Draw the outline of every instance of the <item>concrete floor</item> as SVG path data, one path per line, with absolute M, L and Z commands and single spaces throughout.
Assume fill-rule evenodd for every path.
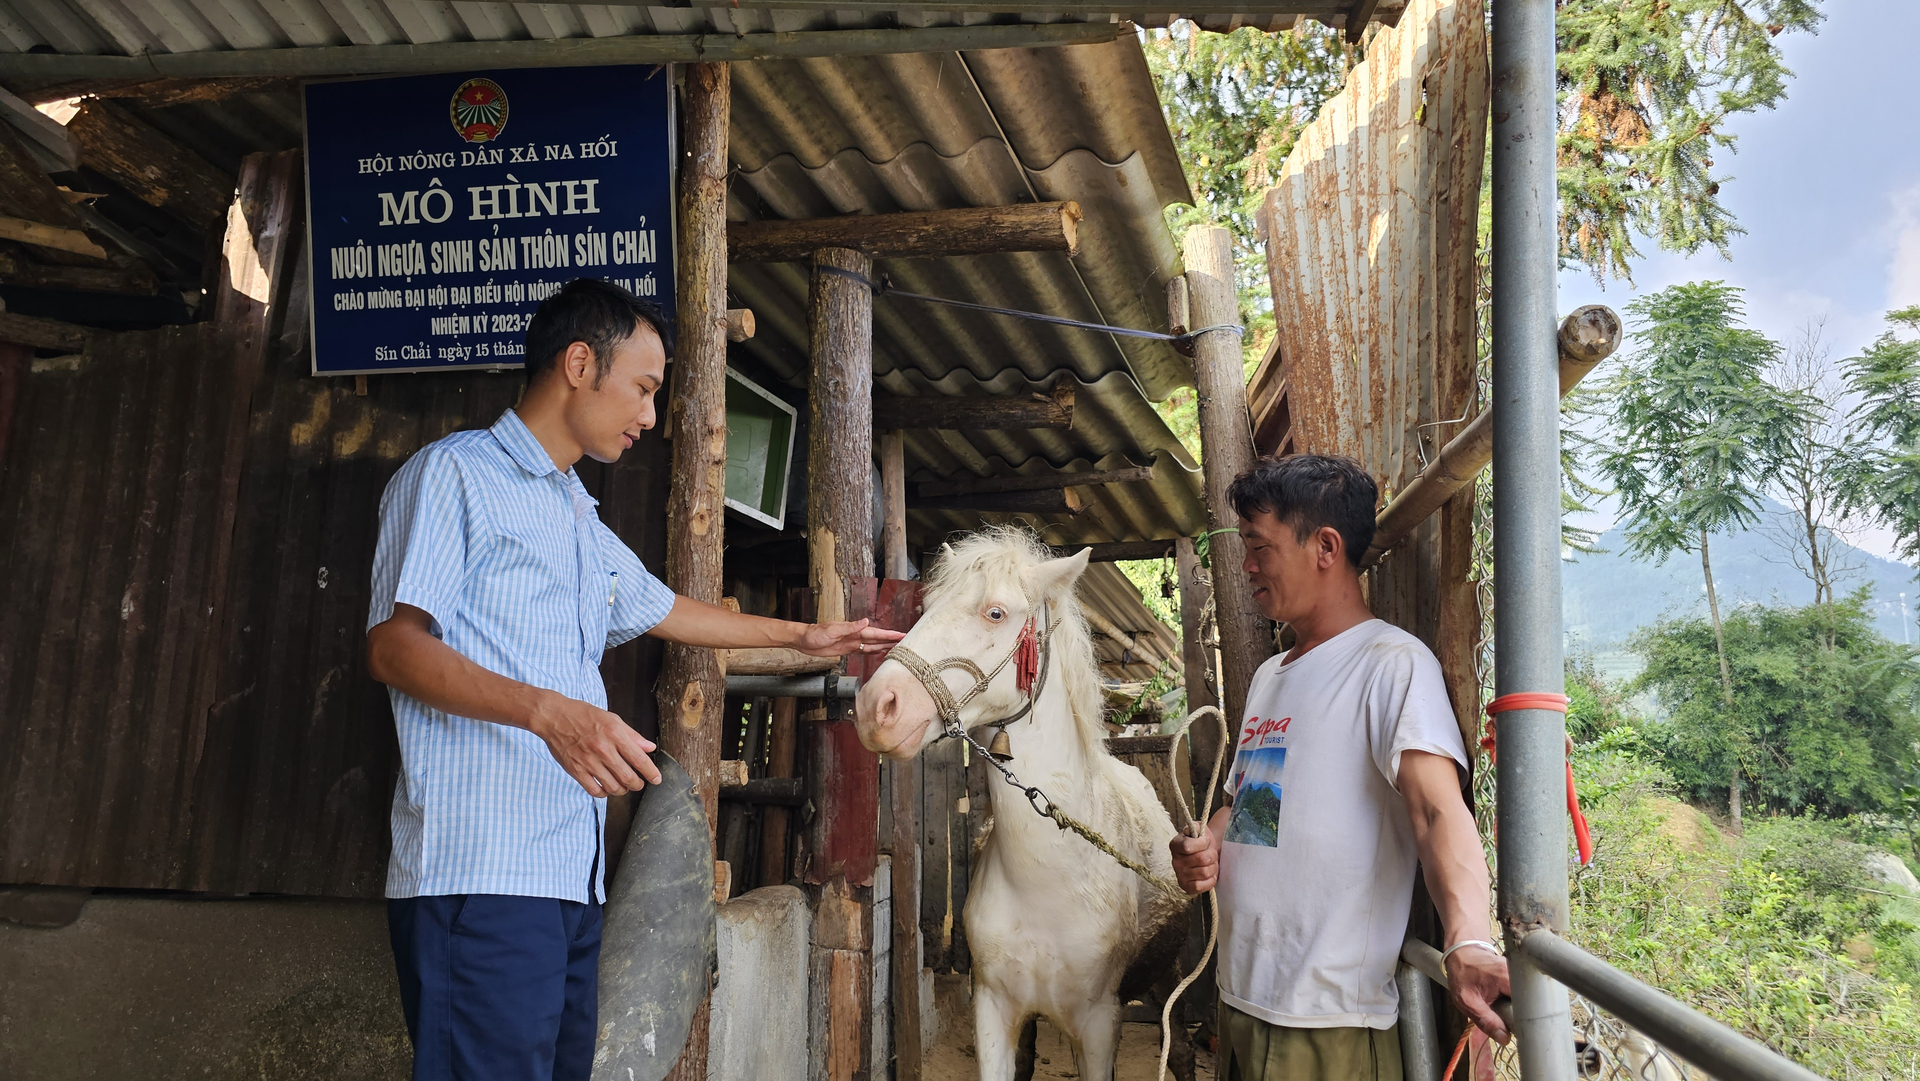
M 67 926 L 47 928 L 0 921 L 0 1077 L 22 1081 L 141 1077 L 225 1079 L 405 1079 L 411 1060 L 387 938 L 384 903 L 261 899 L 214 901 L 98 895 Z

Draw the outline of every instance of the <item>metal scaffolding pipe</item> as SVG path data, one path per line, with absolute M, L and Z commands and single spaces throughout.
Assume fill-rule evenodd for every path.
M 1402 1052 L 1403 1074 L 1407 1081 L 1442 1081 L 1440 1075 L 1445 1065 L 1436 1026 L 1430 980 L 1418 970 L 1403 962 L 1396 968 L 1395 981 L 1399 994 L 1399 1036 Z
M 1555 214 L 1556 168 L 1555 5 L 1553 0 L 1502 0 L 1493 7 L 1491 71 L 1494 529 L 1497 694 L 1564 690 L 1560 562 L 1560 463 L 1556 326 L 1557 222 Z M 1520 1068 L 1524 1081 L 1574 1081 L 1575 1067 L 1569 997 L 1566 990 L 1517 949 L 1518 937 L 1539 926 L 1565 930 L 1568 910 L 1564 713 L 1524 708 L 1502 714 L 1497 732 L 1498 913 L 1507 937 Z
M 1729 1081 L 1825 1081 L 1817 1074 L 1616 969 L 1543 928 L 1527 934 L 1520 940 L 1520 951 L 1541 970 L 1584 995 L 1710 1076 Z
M 857 677 L 828 673 L 824 676 L 816 674 L 792 676 L 740 674 L 726 675 L 726 694 L 743 697 L 757 697 L 832 698 L 851 699 L 858 695 L 859 681 Z

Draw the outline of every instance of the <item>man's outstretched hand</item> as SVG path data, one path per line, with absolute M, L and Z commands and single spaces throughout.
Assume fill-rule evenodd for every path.
M 592 796 L 610 796 L 639 791 L 645 783 L 658 784 L 662 777 L 648 755 L 657 746 L 634 731 L 617 714 L 549 691 L 527 727 L 544 741 L 555 760 Z
M 1511 1038 L 1508 1030 L 1492 1007 L 1493 1002 L 1510 994 L 1509 970 L 1506 958 L 1479 946 L 1467 946 L 1446 957 L 1446 968 L 1450 986 L 1450 994 L 1456 1006 L 1491 1038 L 1504 1045 Z
M 795 647 L 801 652 L 818 657 L 837 657 L 855 653 L 873 653 L 886 650 L 903 638 L 905 633 L 871 626 L 871 620 L 864 620 L 807 625 Z

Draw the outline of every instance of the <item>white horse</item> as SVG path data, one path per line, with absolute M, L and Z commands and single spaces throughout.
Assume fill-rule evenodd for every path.
M 1141 771 L 1109 755 L 1091 638 L 1073 590 L 1090 553 L 1055 559 L 1027 533 L 995 530 L 949 545 L 933 570 L 918 623 L 858 694 L 856 722 L 864 746 L 897 759 L 909 759 L 943 736 L 944 720 L 926 681 L 943 684 L 947 706 L 970 731 L 1031 709 L 1005 727 L 1013 752 L 1007 768 L 1162 879 L 1172 879 L 1168 841 L 1177 831 Z M 993 816 L 963 914 L 973 958 L 975 1040 L 982 1081 L 1005 1081 L 1031 1072 L 1032 1018 L 1043 1015 L 1068 1035 L 1086 1081 L 1110 1081 L 1114 1074 L 1123 993 L 1171 989 L 1175 958 L 1185 937 L 1187 906 L 1037 812 L 1024 794 L 996 775 L 989 780 Z M 1016 652 L 1028 623 L 1046 636 L 1032 695 L 1022 687 Z M 1192 1053 L 1183 1031 L 1176 1033 L 1176 1074 L 1190 1078 Z M 972 662 L 979 674 L 941 663 L 956 658 Z

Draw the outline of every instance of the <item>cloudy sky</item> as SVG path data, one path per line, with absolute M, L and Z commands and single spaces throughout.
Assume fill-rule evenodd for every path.
M 1908 102 L 1917 65 L 1912 45 L 1920 39 L 1920 4 L 1912 0 L 1827 0 L 1828 18 L 1817 35 L 1781 38 L 1788 66 L 1795 72 L 1787 100 L 1775 111 L 1740 117 L 1731 127 L 1739 138 L 1736 154 L 1716 156 L 1716 166 L 1733 177 L 1723 188 L 1723 199 L 1747 233 L 1732 240 L 1730 261 L 1709 250 L 1688 258 L 1651 250 L 1635 265 L 1633 284 L 1609 280 L 1603 288 L 1584 272 L 1566 272 L 1560 282 L 1560 310 L 1598 301 L 1620 309 L 1635 295 L 1684 281 L 1722 280 L 1744 289 L 1750 324 L 1779 341 L 1795 340 L 1809 323 L 1824 320 L 1823 338 L 1836 359 L 1853 355 L 1885 330 L 1883 315 L 1889 309 L 1920 303 L 1920 127 Z M 1868 531 L 1855 538 L 1862 547 L 1887 556 L 1891 538 Z

